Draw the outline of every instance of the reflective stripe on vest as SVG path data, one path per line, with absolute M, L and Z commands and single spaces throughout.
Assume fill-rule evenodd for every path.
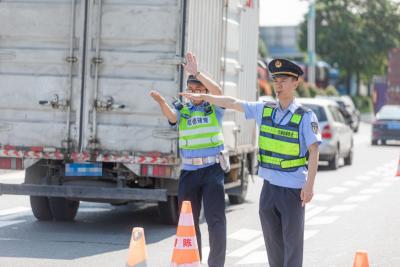
M 188 150 L 193 149 L 200 149 L 217 147 L 223 144 L 223 135 L 216 115 L 214 106 L 210 106 L 212 111 L 208 114 L 201 111 L 197 111 L 191 112 L 186 105 L 180 112 L 179 135 L 179 148 Z
M 260 149 L 258 158 L 261 167 L 275 170 L 292 172 L 297 170 L 300 166 L 305 166 L 307 162 L 306 157 L 300 157 L 300 153 L 299 126 L 305 112 L 304 108 L 298 108 L 292 116 L 286 125 L 279 125 L 274 123 L 272 119 L 272 115 L 274 107 L 266 105 L 264 108 L 263 113 L 262 124 L 260 128 L 259 143 L 259 149 Z

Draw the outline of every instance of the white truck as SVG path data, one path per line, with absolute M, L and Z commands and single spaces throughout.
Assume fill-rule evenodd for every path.
M 180 163 L 176 129 L 171 128 L 156 104 L 149 96 L 150 90 L 159 90 L 170 102 L 186 87 L 185 78 L 181 64 L 187 51 L 192 51 L 197 57 L 201 70 L 207 72 L 220 83 L 225 94 L 248 100 L 256 100 L 256 82 L 258 35 L 258 0 L 22 0 L 0 1 L 0 169 L 25 169 L 25 182 L 21 184 L 0 183 L 0 194 L 29 195 L 33 214 L 39 220 L 74 220 L 80 201 L 104 202 L 118 205 L 134 201 L 157 202 L 161 221 L 165 223 L 176 223 L 178 217 L 177 192 Z M 226 111 L 223 127 L 226 148 L 229 152 L 232 169 L 226 176 L 225 187 L 231 203 L 242 203 L 245 198 L 249 176 L 254 173 L 256 163 L 255 128 L 253 122 L 247 122 L 242 114 Z

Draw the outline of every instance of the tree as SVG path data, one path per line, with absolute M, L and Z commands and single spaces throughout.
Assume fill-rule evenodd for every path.
M 389 0 L 317 0 L 316 9 L 316 49 L 318 55 L 331 64 L 337 64 L 345 75 L 347 88 L 350 89 L 350 78 L 356 74 L 358 87 L 361 79 L 370 82 L 374 74 L 383 74 L 387 56 L 389 49 L 399 46 L 400 26 L 400 9 L 398 5 Z M 307 16 L 301 26 L 300 30 L 299 46 L 303 51 L 307 51 Z
M 268 54 L 268 50 L 266 45 L 263 39 L 259 37 L 258 48 L 259 57 L 264 58 L 266 58 Z

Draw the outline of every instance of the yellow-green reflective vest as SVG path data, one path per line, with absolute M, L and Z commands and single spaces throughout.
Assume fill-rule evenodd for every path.
M 179 136 L 179 148 L 189 150 L 212 148 L 222 145 L 224 141 L 222 131 L 215 112 L 215 107 L 211 104 L 209 112 L 199 111 L 195 111 L 191 112 L 188 106 L 185 105 L 180 111 Z
M 299 126 L 304 114 L 308 111 L 304 108 L 299 106 L 286 125 L 279 125 L 273 122 L 272 116 L 275 106 L 266 104 L 263 110 L 262 125 L 261 123 L 259 138 L 259 152 L 258 159 L 261 167 L 274 170 L 293 172 L 302 166 L 306 166 L 307 162 L 306 156 L 300 158 L 300 139 Z

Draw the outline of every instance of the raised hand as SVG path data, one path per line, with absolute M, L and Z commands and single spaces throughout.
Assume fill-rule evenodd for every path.
M 153 91 L 150 92 L 150 96 L 158 103 L 160 104 L 165 103 L 165 98 L 161 96 L 159 92 L 153 90 Z
M 196 58 L 190 51 L 188 54 L 187 52 L 185 59 L 186 57 L 186 62 L 187 63 L 183 64 L 185 70 L 188 74 L 196 76 L 196 75 L 198 71 L 198 67 Z

